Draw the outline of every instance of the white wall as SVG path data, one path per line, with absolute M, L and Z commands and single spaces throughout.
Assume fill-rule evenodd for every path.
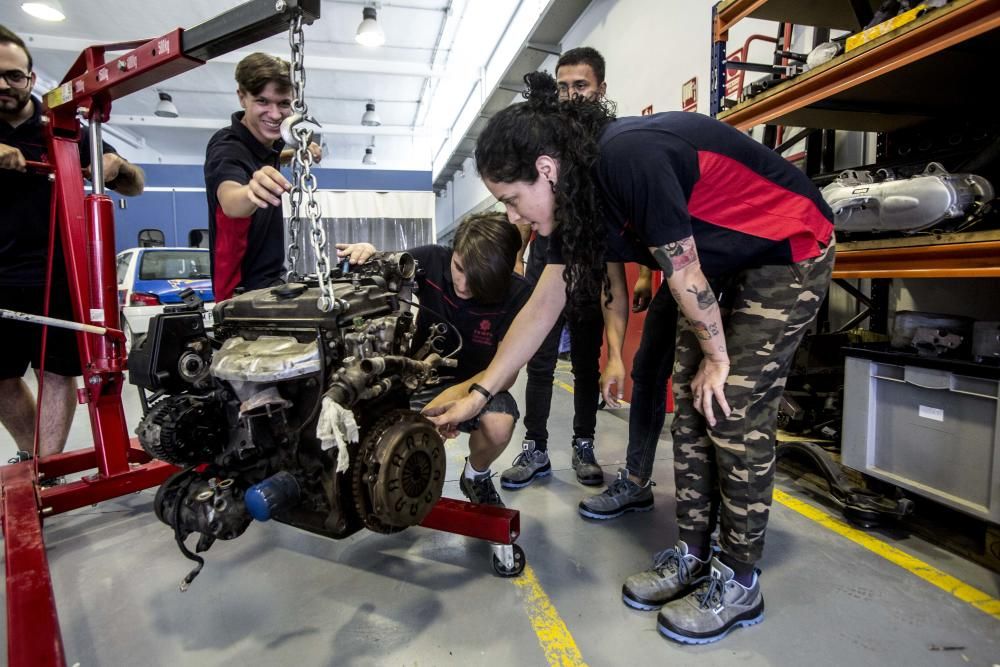
M 591 46 L 601 52 L 607 63 L 608 98 L 616 102 L 619 116 L 638 115 L 645 106 L 652 105 L 655 113 L 680 109 L 682 84 L 694 76 L 698 81 L 698 111 L 707 114 L 709 110 L 711 47 L 711 9 L 716 0 L 594 0 L 560 44 L 563 50 L 581 46 Z M 991 320 L 1000 317 L 996 294 L 1000 294 L 1000 279 L 934 280 L 895 281 L 891 303 L 892 309 L 917 309 L 959 314 Z M 458 177 L 449 185 L 446 196 L 438 199 L 437 222 L 439 234 L 446 231 L 465 214 L 484 208 L 493 201 L 475 172 L 473 161 L 467 160 L 465 177 Z M 865 138 L 857 134 L 845 141 L 845 133 L 838 133 L 837 169 L 857 165 L 874 158 L 874 150 L 865 150 Z M 778 23 L 745 18 L 729 31 L 728 51 L 738 49 L 752 33 L 777 36 Z M 831 292 L 831 313 L 834 324 L 846 321 L 855 311 L 855 301 L 835 286 Z M 758 41 L 751 49 L 749 61 L 771 63 L 770 45 Z M 795 30 L 791 50 L 806 51 L 811 45 L 811 31 Z M 558 57 L 552 56 L 545 61 L 541 69 L 554 70 Z M 748 73 L 747 82 L 756 76 Z
M 711 31 L 711 10 L 714 0 L 667 1 L 661 0 L 594 0 L 561 42 L 562 50 L 583 46 L 591 46 L 601 52 L 607 63 L 608 97 L 617 103 L 619 116 L 638 115 L 643 108 L 652 104 L 655 112 L 681 109 L 681 85 L 692 77 L 698 77 L 698 111 L 708 114 Z M 438 199 L 437 222 L 439 233 L 446 231 L 467 213 L 479 210 L 489 203 L 490 196 L 475 172 L 474 160 L 467 160 L 465 177 L 457 176 L 449 186 L 447 196 Z M 745 19 L 730 32 L 730 45 L 741 44 L 752 33 L 777 35 L 777 23 Z M 771 62 L 765 45 L 758 44 L 750 55 L 758 61 Z M 540 68 L 553 72 L 558 57 L 550 56 Z

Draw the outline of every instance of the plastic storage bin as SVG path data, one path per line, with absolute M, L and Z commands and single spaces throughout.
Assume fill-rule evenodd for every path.
M 923 358 L 907 354 L 848 348 L 846 354 L 842 457 L 845 465 L 993 523 L 1000 522 L 1000 369 L 984 365 Z

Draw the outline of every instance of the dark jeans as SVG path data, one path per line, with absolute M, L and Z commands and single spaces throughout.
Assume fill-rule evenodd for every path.
M 631 373 L 632 385 L 632 398 L 629 416 L 629 438 L 626 456 L 626 466 L 630 473 L 643 479 L 651 477 L 657 445 L 665 420 L 667 383 L 673 369 L 675 352 L 675 338 L 678 316 L 677 304 L 664 283 L 654 296 L 646 314 L 639 348 L 633 360 Z
M 526 432 L 525 438 L 535 441 L 536 449 L 546 450 L 548 437 L 547 422 L 550 412 L 554 373 L 557 361 L 560 335 L 564 321 L 568 322 L 571 340 L 570 356 L 574 378 L 574 416 L 573 423 L 574 437 L 594 438 L 596 426 L 596 414 L 599 402 L 600 354 L 603 341 L 603 317 L 599 303 L 590 307 L 577 309 L 565 318 L 561 316 L 527 366 L 528 376 L 525 394 L 524 421 Z

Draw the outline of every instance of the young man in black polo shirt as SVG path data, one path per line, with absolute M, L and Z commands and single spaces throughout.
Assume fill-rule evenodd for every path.
M 48 258 L 51 185 L 46 174 L 27 171 L 25 161 L 47 161 L 47 147 L 42 124 L 42 102 L 31 94 L 36 80 L 30 53 L 21 39 L 0 25 L 0 215 L 0 308 L 43 315 L 46 269 Z M 6 350 L 0 359 L 0 420 L 10 433 L 19 449 L 30 453 L 33 448 L 36 402 L 22 378 L 30 363 L 37 373 L 41 363 L 40 326 L 0 319 L 0 337 Z M 75 332 L 50 326 L 47 335 L 41 429 L 39 434 L 40 456 L 55 455 L 63 450 L 76 406 L 76 378 L 81 372 Z M 124 195 L 139 195 L 144 188 L 144 172 L 117 155 L 111 145 L 103 144 L 104 184 Z M 49 315 L 59 319 L 74 320 L 59 235 L 55 239 Z M 81 162 L 88 176 L 90 163 L 89 133 L 83 132 L 79 143 Z
M 426 342 L 432 326 L 444 323 L 446 330 L 443 348 L 446 354 L 457 349 L 454 357 L 458 363 L 454 369 L 442 369 L 442 375 L 450 373 L 441 386 L 431 387 L 429 396 L 414 396 L 414 404 L 431 413 L 437 406 L 473 391 L 482 392 L 488 401 L 476 417 L 459 425 L 458 431 L 470 433 L 470 451 L 460 483 L 463 492 L 472 502 L 499 505 L 503 504 L 492 482 L 490 466 L 509 444 L 519 414 L 515 399 L 505 390 L 492 395 L 476 384 L 480 374 L 489 364 L 510 324 L 530 294 L 530 285 L 513 271 L 520 242 L 519 234 L 502 213 L 487 213 L 468 217 L 459 224 L 452 249 L 437 245 L 422 246 L 408 250 L 418 262 L 417 283 L 419 299 L 417 330 L 412 349 L 419 350 Z M 352 264 L 364 263 L 376 250 L 370 243 L 337 244 L 339 258 L 349 258 Z
M 209 214 L 208 230 L 214 295 L 217 301 L 230 298 L 236 289 L 254 290 L 282 282 L 285 251 L 281 195 L 291 189 L 291 183 L 279 172 L 279 164 L 291 157 L 291 151 L 282 152 L 284 144 L 280 136 L 280 123 L 290 115 L 293 91 L 287 61 L 262 53 L 253 53 L 241 60 L 236 69 L 237 93 L 243 111 L 233 113 L 230 126 L 215 133 L 208 144 L 204 168 Z M 320 157 L 319 147 L 311 143 L 310 150 L 316 163 Z

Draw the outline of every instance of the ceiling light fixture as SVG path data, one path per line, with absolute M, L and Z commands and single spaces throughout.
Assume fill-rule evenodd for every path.
M 366 110 L 361 119 L 361 124 L 365 126 L 377 126 L 381 125 L 381 119 L 375 110 L 375 106 L 374 102 L 369 102 L 365 106 Z
M 373 47 L 382 46 L 385 42 L 385 35 L 381 27 L 377 21 L 377 12 L 374 6 L 363 7 L 363 19 L 358 27 L 355 38 L 356 42 L 364 46 Z
M 177 118 L 179 114 L 178 110 L 171 97 L 168 93 L 162 91 L 158 93 L 159 97 L 159 101 L 154 112 L 155 116 L 168 118 Z
M 366 165 L 373 166 L 377 164 L 374 155 L 374 146 L 370 146 L 365 149 L 365 154 L 362 160 L 362 164 Z
M 42 20 L 55 22 L 65 20 L 66 16 L 60 1 L 58 0 L 35 0 L 21 3 L 22 10 L 32 16 Z

